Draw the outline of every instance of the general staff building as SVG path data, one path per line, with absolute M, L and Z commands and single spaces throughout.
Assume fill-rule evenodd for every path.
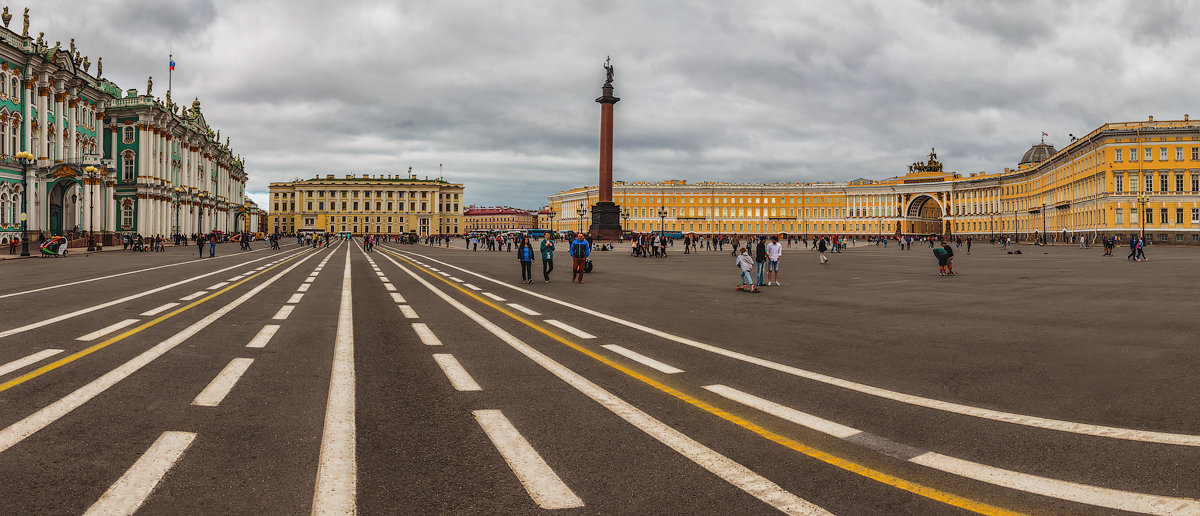
M 882 180 L 861 179 L 844 183 L 751 183 L 666 181 L 657 183 L 614 183 L 613 199 L 621 208 L 623 229 L 636 232 L 663 231 L 671 233 L 728 234 L 953 235 L 985 238 L 1002 235 L 1027 240 L 1044 234 L 1059 240 L 1080 236 L 1097 237 L 1144 232 L 1146 239 L 1163 243 L 1200 244 L 1200 123 L 1184 120 L 1108 123 L 1058 150 L 1043 141 L 1026 151 L 1016 168 L 994 173 L 963 174 L 946 172 L 933 151 L 927 161 L 911 164 L 906 174 Z M 591 217 L 588 211 L 598 198 L 596 186 L 565 190 L 548 198 L 554 230 L 586 230 Z

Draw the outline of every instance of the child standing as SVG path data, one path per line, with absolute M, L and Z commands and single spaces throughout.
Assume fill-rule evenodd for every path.
M 739 274 L 741 285 L 736 288 L 739 290 L 743 290 L 751 292 L 758 292 L 751 275 L 751 271 L 754 266 L 754 261 L 750 256 L 747 248 L 741 248 L 740 253 L 737 258 L 735 264 L 740 269 Z

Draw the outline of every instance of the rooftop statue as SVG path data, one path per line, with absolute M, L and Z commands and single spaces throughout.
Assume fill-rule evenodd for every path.
M 146 95 L 149 96 L 151 95 L 151 92 L 153 85 L 152 75 L 151 77 L 148 77 Z
M 5 6 L 3 10 L 2 14 L 0 14 L 0 18 L 2 18 L 5 28 L 8 28 L 12 18 L 12 16 L 9 12 L 8 6 Z
M 97 64 L 97 73 L 96 77 L 99 79 L 102 75 L 102 69 L 103 71 L 102 62 L 102 57 L 98 57 Z
M 22 37 L 27 38 L 29 37 L 29 28 L 30 24 L 29 15 L 29 8 L 24 8 L 24 16 L 23 21 L 24 23 L 23 28 Z

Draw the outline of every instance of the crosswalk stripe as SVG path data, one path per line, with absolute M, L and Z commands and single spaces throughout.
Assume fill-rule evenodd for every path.
M 64 351 L 60 349 L 47 349 L 2 365 L 0 365 L 0 376 L 2 376 L 62 352 Z
M 230 361 L 193 401 L 190 405 L 216 407 L 224 399 L 253 362 L 252 358 L 236 358 Z
M 584 502 L 563 482 L 538 453 L 499 410 L 477 410 L 472 412 L 477 421 L 523 485 L 530 496 L 539 507 L 549 510 L 582 507 Z
M 443 344 L 428 327 L 426 323 L 412 323 L 412 327 L 423 343 L 428 346 L 440 346 Z
M 156 308 L 147 311 L 140 314 L 142 316 L 153 316 L 165 311 L 169 309 L 180 305 L 180 303 L 173 302 L 171 303 L 167 303 Z
M 86 511 L 85 516 L 117 515 L 133 515 L 145 501 L 157 485 L 194 440 L 197 434 L 189 432 L 169 431 L 163 433 L 139 459 Z
M 474 380 L 452 354 L 434 354 L 433 358 L 448 378 L 455 389 L 459 391 L 482 391 L 481 387 Z
M 77 338 L 74 340 L 81 341 L 91 341 L 138 322 L 140 319 L 127 319 L 87 334 Z
M 545 321 L 546 323 L 552 325 L 583 339 L 593 339 L 597 337 L 593 335 L 556 320 L 550 319 Z
M 246 346 L 250 348 L 263 348 L 279 329 L 281 325 L 265 325 Z
M 665 374 L 676 374 L 684 372 L 684 371 L 664 363 L 618 345 L 612 344 L 602 346 L 602 347 L 630 359 L 657 370 Z
M 533 310 L 516 303 L 508 303 L 508 307 L 509 306 L 527 315 L 534 316 L 542 315 L 541 314 Z

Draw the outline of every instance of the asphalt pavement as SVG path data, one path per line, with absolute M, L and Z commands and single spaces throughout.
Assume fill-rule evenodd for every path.
M 1195 276 L 1200 254 L 1188 248 L 1151 248 L 1146 263 L 1072 247 L 956 248 L 955 276 L 940 277 L 929 247 L 856 246 L 819 265 L 816 254 L 798 246 L 784 248 L 780 283 L 754 295 L 735 291 L 738 273 L 728 249 L 656 258 L 629 257 L 628 248 L 593 253 L 594 270 L 583 284 L 570 283 L 570 257 L 558 250 L 551 280 L 521 283 L 515 253 L 379 243 L 371 253 L 352 240 L 317 249 L 286 242 L 280 250 L 222 244 L 215 258 L 196 256 L 194 247 L 169 248 L 163 253 L 104 252 L 54 259 L 0 261 L 0 512 L 8 514 L 298 514 L 522 514 L 553 511 L 586 514 L 1012 514 L 1199 514 L 1200 418 L 1195 412 Z

